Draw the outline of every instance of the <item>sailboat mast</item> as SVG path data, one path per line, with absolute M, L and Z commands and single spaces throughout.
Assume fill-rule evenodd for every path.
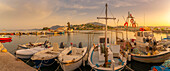
M 105 31 L 105 47 L 107 47 L 107 7 L 108 5 L 106 3 L 105 7 L 106 5 L 105 15 L 106 13 L 106 23 L 105 28 L 106 26 Z
M 97 19 L 105 19 L 106 20 L 105 31 L 105 66 L 107 66 L 108 60 L 108 54 L 107 41 L 107 21 L 108 19 L 112 19 L 115 20 L 117 18 L 108 18 L 107 13 L 107 6 L 108 8 L 107 2 L 105 6 L 106 8 L 105 13 L 106 17 L 97 17 Z
M 105 65 L 107 66 L 108 59 L 108 55 L 107 42 L 107 7 L 108 5 L 106 3 L 105 7 L 106 5 L 105 15 L 106 13 L 106 23 L 105 28 L 106 26 L 105 31 Z

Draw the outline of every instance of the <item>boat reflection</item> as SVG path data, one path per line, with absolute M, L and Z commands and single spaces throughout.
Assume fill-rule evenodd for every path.
M 12 40 L 2 40 L 0 41 L 1 43 L 12 42 Z

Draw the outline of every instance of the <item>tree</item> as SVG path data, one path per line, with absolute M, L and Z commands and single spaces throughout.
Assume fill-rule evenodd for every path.
M 51 28 L 46 27 L 43 27 L 42 31 L 43 30 L 47 30 Z

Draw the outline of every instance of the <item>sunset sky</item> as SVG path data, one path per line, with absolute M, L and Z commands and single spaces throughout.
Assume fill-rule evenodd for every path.
M 56 25 L 66 25 L 68 21 L 72 24 L 84 24 L 90 22 L 100 22 L 105 24 L 105 20 L 97 20 L 96 17 L 103 16 L 104 16 L 104 12 L 102 13 L 103 10 L 106 3 L 108 3 L 109 8 L 111 11 L 111 14 L 109 10 L 109 16 L 111 17 L 115 17 L 120 20 L 119 21 L 118 25 L 123 25 L 124 21 L 123 16 L 127 18 L 128 12 L 129 10 L 135 18 L 136 22 L 140 25 L 138 26 L 143 26 L 144 24 L 144 14 L 145 16 L 145 26 L 170 26 L 170 0 L 0 0 L 0 29 L 29 29 L 46 27 L 50 27 Z M 115 26 L 114 20 L 110 20 L 108 25 Z

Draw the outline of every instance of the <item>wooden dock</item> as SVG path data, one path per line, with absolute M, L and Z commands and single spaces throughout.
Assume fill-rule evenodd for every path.
M 14 56 L 8 52 L 3 53 L 5 52 L 0 52 L 0 71 L 38 71 L 32 67 L 31 67 L 22 61 L 17 61 L 15 57 L 16 56 Z

